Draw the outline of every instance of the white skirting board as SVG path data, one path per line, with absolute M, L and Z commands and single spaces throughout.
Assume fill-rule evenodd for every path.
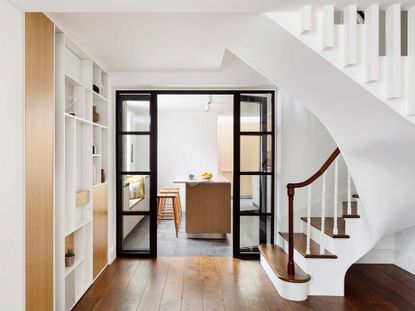
M 289 300 L 298 301 L 302 301 L 308 299 L 309 287 L 309 282 L 303 283 L 296 283 L 288 282 L 284 281 L 277 277 L 268 263 L 261 254 L 260 262 L 263 268 L 266 273 L 276 289 L 280 295 L 282 297 Z
M 415 258 L 409 256 L 395 249 L 374 249 L 357 261 L 356 263 L 361 264 L 394 264 L 410 273 L 415 275 Z
M 117 247 L 113 246 L 109 248 L 108 255 L 108 264 L 112 264 L 112 263 L 116 258 L 116 248 Z

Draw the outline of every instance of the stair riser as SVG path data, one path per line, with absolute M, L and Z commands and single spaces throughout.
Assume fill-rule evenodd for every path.
M 324 234 L 324 246 L 326 249 L 332 253 L 337 255 L 335 251 L 336 247 L 335 245 L 336 239 L 335 239 L 331 237 L 326 234 Z M 316 228 L 312 226 L 310 226 L 311 239 L 312 239 L 318 243 L 321 244 L 321 231 Z M 303 233 L 307 235 L 307 223 L 303 222 Z

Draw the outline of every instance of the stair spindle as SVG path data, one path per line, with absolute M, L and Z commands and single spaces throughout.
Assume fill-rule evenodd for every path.
M 334 172 L 334 218 L 333 235 L 337 235 L 338 233 L 337 213 L 338 205 L 338 161 L 337 157 L 335 161 Z
M 323 175 L 322 188 L 322 200 L 321 219 L 321 231 L 320 250 L 320 254 L 324 254 L 324 247 L 325 223 L 325 215 L 326 195 L 326 179 L 327 171 L 325 171 Z
M 307 240 L 306 251 L 306 255 L 310 255 L 311 254 L 310 247 L 310 242 L 311 236 L 310 238 L 311 230 L 311 183 L 308 187 L 308 191 L 307 210 Z
M 349 170 L 347 172 L 347 214 L 350 215 L 352 214 L 351 207 L 352 202 L 351 187 L 351 178 Z

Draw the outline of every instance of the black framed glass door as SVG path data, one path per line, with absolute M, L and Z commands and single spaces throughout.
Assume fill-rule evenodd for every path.
M 116 91 L 116 122 L 117 186 L 117 255 L 137 255 L 153 257 L 157 257 L 157 230 L 156 207 L 157 182 L 157 97 L 152 93 L 147 93 L 127 91 Z
M 259 255 L 258 244 L 274 243 L 274 179 L 275 162 L 274 158 L 275 142 L 275 121 L 274 92 L 260 92 L 258 93 L 239 93 L 235 96 L 234 119 L 234 193 L 233 203 L 234 213 L 234 243 L 233 252 L 235 257 L 244 257 L 255 256 Z

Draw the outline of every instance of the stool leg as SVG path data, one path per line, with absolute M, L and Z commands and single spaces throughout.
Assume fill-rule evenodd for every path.
M 177 204 L 175 199 L 172 199 L 173 209 L 174 220 L 176 232 L 176 238 L 178 238 L 179 224 L 179 217 L 177 208 Z
M 179 218 L 179 224 L 181 224 L 182 218 L 182 213 L 180 201 L 178 193 L 175 197 L 175 200 L 177 207 Z

